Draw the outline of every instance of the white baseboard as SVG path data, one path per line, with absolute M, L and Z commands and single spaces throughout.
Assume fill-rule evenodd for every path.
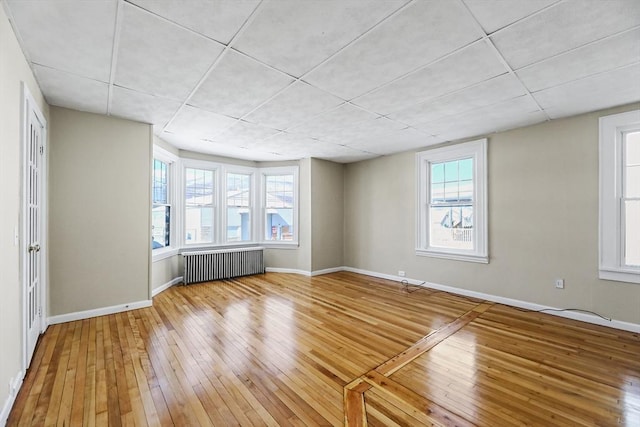
M 399 281 L 405 280 L 410 284 L 461 295 L 490 301 L 535 311 L 540 310 L 562 310 L 561 308 L 543 305 L 515 299 L 509 298 L 443 285 L 435 283 L 425 282 L 419 280 L 349 267 L 344 267 L 342 270 L 366 275 L 401 282 Z M 632 332 L 640 333 L 640 324 L 637 324 L 613 319 L 609 320 L 603 319 L 598 316 L 587 313 L 572 311 L 548 311 L 544 313 L 585 322 Z
M 265 270 L 267 272 L 281 273 L 290 274 L 299 274 L 305 276 L 311 276 L 311 272 L 303 270 L 295 269 L 282 268 L 272 267 L 266 267 Z
M 72 321 L 86 319 L 94 317 L 112 314 L 131 310 L 149 307 L 152 306 L 152 300 L 145 300 L 134 302 L 95 309 L 83 311 L 64 314 L 62 315 L 52 316 L 48 318 L 48 324 L 50 325 Z
M 333 273 L 337 272 L 344 271 L 346 267 L 340 267 L 328 268 L 326 269 L 318 270 L 310 272 L 310 276 L 316 276 Z
M 159 287 L 152 290 L 152 297 L 154 297 L 165 290 L 183 281 L 183 277 L 181 276 L 176 278 L 172 280 Z
M 292 269 L 271 267 L 264 268 L 266 272 L 271 272 L 289 274 L 298 274 L 309 277 L 317 276 L 332 273 L 341 271 L 345 271 L 346 267 L 337 267 L 319 270 L 313 271 L 309 271 L 296 269 Z
M 7 422 L 9 415 L 21 386 L 24 378 L 24 372 L 19 371 L 17 375 L 13 379 L 13 381 L 10 381 L 10 390 L 9 394 L 5 400 L 3 404 L 2 409 L 0 413 L 0 426 L 5 426 Z

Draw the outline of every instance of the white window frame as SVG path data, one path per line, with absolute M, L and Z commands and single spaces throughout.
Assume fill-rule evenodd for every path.
M 633 283 L 640 283 L 640 268 L 624 265 L 624 244 L 625 227 L 622 210 L 624 173 L 624 136 L 625 132 L 640 130 L 640 110 L 634 110 L 628 112 L 600 117 L 599 122 L 599 278 L 609 280 Z
M 223 233 L 221 237 L 225 245 L 230 246 L 242 246 L 254 243 L 258 240 L 256 237 L 259 230 L 257 226 L 258 222 L 255 217 L 256 213 L 257 188 L 256 183 L 256 168 L 231 165 L 224 165 L 221 171 L 222 181 L 220 186 L 221 198 L 223 202 L 221 205 L 222 213 L 221 211 Z M 251 239 L 247 241 L 229 242 L 227 234 L 228 215 L 227 194 L 227 173 L 237 174 L 250 175 L 250 197 L 249 201 L 250 221 L 250 233 Z
M 416 153 L 417 196 L 416 255 L 439 258 L 480 263 L 489 263 L 488 242 L 488 203 L 487 180 L 487 138 L 474 141 L 442 147 Z M 474 250 L 450 249 L 430 246 L 429 205 L 431 184 L 430 164 L 464 159 L 473 158 L 473 182 L 474 190 L 472 206 L 474 218 L 473 222 L 474 230 L 473 234 Z
M 202 248 L 219 246 L 223 242 L 222 237 L 223 228 L 220 214 L 222 199 L 221 190 L 222 186 L 221 181 L 221 172 L 223 165 L 217 163 L 205 161 L 188 159 L 183 159 L 182 164 L 180 177 L 181 197 L 181 229 L 182 237 L 181 241 L 182 247 L 191 249 L 202 247 Z M 214 235 L 213 241 L 208 243 L 186 243 L 186 210 L 187 206 L 185 198 L 186 172 L 187 168 L 199 169 L 213 171 L 214 186 L 213 211 L 213 219 L 214 225 L 213 229 Z
M 281 167 L 260 168 L 260 214 L 259 227 L 260 245 L 268 247 L 280 247 L 284 248 L 299 247 L 299 166 L 283 166 Z M 265 236 L 266 232 L 266 176 L 273 176 L 275 175 L 293 175 L 294 184 L 293 195 L 293 236 L 291 241 L 280 241 L 266 240 Z
M 178 254 L 181 241 L 177 219 L 179 210 L 177 204 L 179 199 L 177 190 L 178 186 L 177 174 L 179 169 L 179 158 L 170 152 L 160 147 L 154 145 L 151 171 L 153 175 L 153 161 L 156 159 L 168 164 L 168 204 L 171 210 L 170 225 L 170 245 L 166 247 L 152 250 L 152 262 L 154 262 L 171 257 Z M 153 208 L 153 193 L 152 198 L 151 208 Z M 152 183 L 152 192 L 153 190 L 153 181 Z

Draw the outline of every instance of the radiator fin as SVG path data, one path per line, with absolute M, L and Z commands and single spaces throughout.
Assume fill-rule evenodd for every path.
M 223 250 L 186 252 L 182 254 L 184 259 L 184 271 L 183 280 L 185 284 L 216 280 L 255 274 L 260 274 L 264 273 L 264 259 L 262 247 L 255 248 L 227 249 Z

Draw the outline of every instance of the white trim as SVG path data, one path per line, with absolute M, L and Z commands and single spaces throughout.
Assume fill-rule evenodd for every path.
M 282 268 L 272 267 L 265 267 L 265 272 L 281 273 L 288 274 L 297 274 L 309 277 L 311 276 L 311 272 L 303 270 L 295 269 Z
M 169 288 L 183 281 L 183 277 L 181 276 L 176 278 L 175 278 L 161 286 L 153 289 L 152 292 L 152 298 Z
M 623 194 L 622 188 L 623 174 L 623 136 L 625 131 L 640 129 L 640 110 L 634 110 L 623 113 L 599 117 L 599 278 L 603 279 L 633 283 L 640 283 L 640 269 L 623 265 L 624 259 L 624 239 L 622 235 L 624 231 L 623 213 L 620 204 Z
M 134 302 L 105 307 L 90 310 L 75 312 L 49 317 L 48 322 L 50 325 L 73 321 L 80 320 L 123 312 L 152 306 L 152 300 L 143 300 Z
M 420 248 L 415 248 L 416 255 L 420 256 L 454 260 L 488 264 L 490 259 L 486 256 L 467 255 L 456 253 L 450 253 L 445 251 L 435 252 L 430 251 Z
M 9 415 L 14 403 L 18 393 L 22 385 L 24 377 L 24 371 L 19 371 L 17 375 L 13 378 L 13 382 L 10 381 L 9 386 L 10 386 L 10 390 L 9 394 L 5 400 L 0 413 L 0 426 L 5 426 L 7 422 Z
M 27 178 L 27 162 L 26 158 L 28 147 L 28 133 L 27 128 L 29 124 L 30 115 L 32 111 L 42 126 L 42 136 L 41 145 L 43 151 L 39 176 L 40 180 L 40 194 L 39 207 L 40 222 L 39 226 L 40 236 L 39 242 L 41 249 L 39 278 L 40 284 L 39 289 L 40 335 L 46 330 L 48 324 L 45 320 L 47 315 L 48 281 L 47 282 L 48 263 L 47 237 L 48 209 L 47 202 L 48 196 L 47 177 L 48 141 L 47 121 L 38 104 L 33 97 L 26 83 L 21 81 L 22 96 L 21 101 L 21 157 L 20 162 L 21 174 L 20 193 L 21 197 L 20 206 L 20 237 L 19 258 L 22 301 L 21 307 L 22 311 L 22 353 L 21 357 L 22 369 L 25 373 L 30 363 L 27 355 L 28 351 L 27 328 L 27 268 L 25 256 L 27 247 L 31 242 L 26 241 L 28 224 L 26 224 L 27 192 L 26 186 Z
M 488 241 L 488 181 L 487 152 L 488 140 L 485 138 L 464 143 L 446 146 L 416 153 L 416 237 L 416 255 L 423 256 L 481 263 L 489 263 Z M 470 157 L 473 159 L 473 218 L 474 230 L 473 237 L 474 249 L 468 250 L 463 249 L 443 248 L 430 246 L 430 234 L 429 213 L 431 180 L 430 167 L 431 163 L 451 161 Z
M 176 247 L 168 247 L 164 248 L 159 248 L 155 250 L 160 252 L 158 252 L 154 253 L 152 257 L 152 263 L 153 263 L 178 255 L 180 251 L 180 248 Z
M 346 271 L 399 282 L 406 280 L 409 284 L 443 291 L 461 295 L 485 300 L 529 310 L 562 310 L 560 308 L 514 299 L 454 287 L 430 282 L 425 282 L 414 279 L 349 267 L 343 267 L 344 271 Z M 558 311 L 556 312 L 545 312 L 545 314 L 549 314 L 561 317 L 632 332 L 640 333 L 640 324 L 622 321 L 613 319 L 610 321 L 591 314 L 571 311 Z
M 310 274 L 311 277 L 318 276 L 337 272 L 344 271 L 346 267 L 342 266 L 340 267 L 328 268 L 326 269 L 311 271 Z

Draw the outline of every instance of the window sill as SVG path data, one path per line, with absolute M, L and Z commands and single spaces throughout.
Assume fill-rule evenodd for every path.
M 629 270 L 615 269 L 602 269 L 602 267 L 599 271 L 599 278 L 605 280 L 609 280 L 614 281 L 631 283 L 640 284 L 640 271 L 628 269 Z
M 299 244 L 296 240 L 296 242 L 281 242 L 263 241 L 265 242 L 261 242 L 261 246 L 263 246 L 268 249 L 286 249 L 290 250 L 293 249 L 297 249 L 299 248 Z
M 467 254 L 455 253 L 438 251 L 416 248 L 416 255 L 420 256 L 437 258 L 442 259 L 446 259 L 458 261 L 461 261 L 488 264 L 489 262 L 489 256 Z
M 179 249 L 178 248 L 174 248 L 168 247 L 170 248 L 155 249 L 152 253 L 152 262 L 154 263 L 174 256 L 178 254 L 179 253 Z

